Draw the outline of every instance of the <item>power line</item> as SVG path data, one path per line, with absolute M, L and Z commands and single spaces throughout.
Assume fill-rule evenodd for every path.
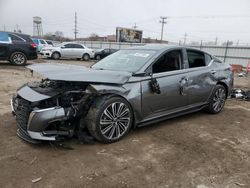
M 168 22 L 164 21 L 168 18 L 166 17 L 162 17 L 161 15 L 160 20 L 161 18 L 160 23 L 162 24 L 161 33 L 161 43 L 163 39 L 163 35 L 164 25 Z

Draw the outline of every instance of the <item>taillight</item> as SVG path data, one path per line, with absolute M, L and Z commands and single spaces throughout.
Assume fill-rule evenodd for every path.
M 31 43 L 31 47 L 34 48 L 36 48 L 37 47 L 35 43 Z

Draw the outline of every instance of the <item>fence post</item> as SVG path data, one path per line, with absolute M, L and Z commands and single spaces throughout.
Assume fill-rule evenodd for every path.
M 229 39 L 226 44 L 224 58 L 224 62 L 226 62 L 227 52 L 228 51 Z
M 201 39 L 200 48 L 201 51 L 202 47 L 203 41 Z

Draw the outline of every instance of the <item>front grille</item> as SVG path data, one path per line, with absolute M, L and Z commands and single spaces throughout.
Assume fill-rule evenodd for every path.
M 29 117 L 31 111 L 30 102 L 22 98 L 18 97 L 17 97 L 13 99 L 13 105 L 15 110 L 16 118 L 18 126 L 19 127 L 23 129 L 23 130 L 27 130 L 27 126 Z

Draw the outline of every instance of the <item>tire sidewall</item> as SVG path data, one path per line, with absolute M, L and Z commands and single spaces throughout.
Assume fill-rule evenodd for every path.
M 84 61 L 88 61 L 90 58 L 89 54 L 83 54 L 82 58 Z M 85 58 L 86 57 L 88 58 Z
M 60 53 L 56 52 L 55 51 L 52 55 L 52 59 L 56 60 L 60 59 Z M 54 57 L 55 54 L 58 54 L 58 57 Z
M 26 55 L 22 52 L 13 52 L 10 57 L 10 62 L 15 65 L 20 66 L 22 66 L 26 64 L 27 63 L 27 59 Z M 25 59 L 23 63 L 21 64 L 16 64 L 13 59 L 16 54 L 21 54 L 24 58 Z
M 220 85 L 216 85 L 216 86 L 210 99 L 210 101 L 208 107 L 208 112 L 213 114 L 217 114 L 217 113 L 221 112 L 224 107 L 226 99 L 225 97 L 225 100 L 220 110 L 218 111 L 215 110 L 213 106 L 213 99 L 218 89 L 223 89 L 226 95 L 226 88 L 224 86 Z
M 97 134 L 100 138 L 102 142 L 107 143 L 112 143 L 117 141 L 121 139 L 125 136 L 127 135 L 130 130 L 133 123 L 133 111 L 129 103 L 124 99 L 120 97 L 112 97 L 104 99 L 105 101 L 98 106 L 99 108 L 96 115 L 95 122 L 94 120 L 96 130 L 95 130 Z M 99 123 L 104 110 L 111 104 L 115 102 L 121 102 L 123 103 L 129 108 L 130 114 L 131 119 L 128 127 L 126 131 L 121 137 L 114 139 L 111 140 L 106 138 L 101 132 L 100 125 L 100 123 Z

